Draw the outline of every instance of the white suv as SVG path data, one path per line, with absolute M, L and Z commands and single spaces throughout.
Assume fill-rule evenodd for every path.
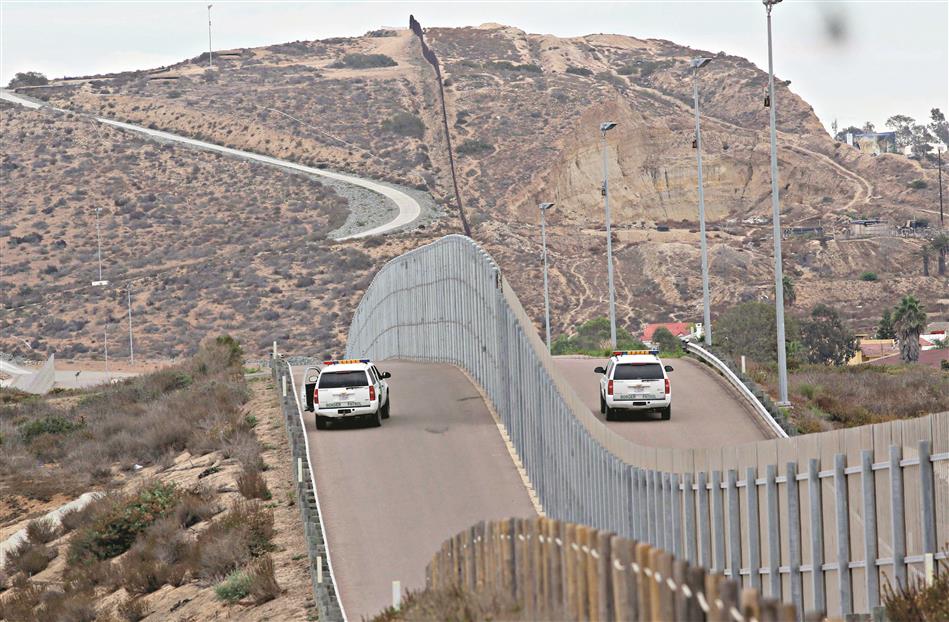
M 600 412 L 604 414 L 607 421 L 615 420 L 620 411 L 660 411 L 663 421 L 671 418 L 671 386 L 666 372 L 672 372 L 673 368 L 668 365 L 663 365 L 658 356 L 658 350 L 642 350 L 638 351 L 614 351 L 606 367 L 595 367 L 595 373 L 600 374 Z
M 324 365 L 312 386 L 312 398 L 307 387 L 304 383 L 302 402 L 315 413 L 315 422 L 317 429 L 326 429 L 329 421 L 345 418 L 368 417 L 373 427 L 379 427 L 390 415 L 389 389 L 386 380 L 392 376 L 389 372 L 379 372 L 374 363 L 367 359 L 355 360 L 324 361 Z M 311 380 L 313 375 L 305 378 L 305 383 Z

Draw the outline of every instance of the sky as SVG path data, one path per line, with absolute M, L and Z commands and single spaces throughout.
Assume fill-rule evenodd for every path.
M 288 41 L 359 35 L 382 26 L 406 26 L 410 12 L 425 26 L 475 26 L 490 22 L 515 26 L 529 32 L 567 37 L 595 33 L 615 33 L 644 38 L 660 38 L 714 53 L 721 51 L 742 56 L 767 70 L 766 11 L 759 0 L 595 2 L 430 2 L 212 2 L 212 42 L 215 49 L 258 46 Z M 836 119 L 841 128 L 870 121 L 880 130 L 889 116 L 903 113 L 919 120 L 928 119 L 931 108 L 949 109 L 949 0 L 863 0 L 858 2 L 787 0 L 773 8 L 775 74 L 791 83 L 791 89 L 810 103 L 826 126 Z M 36 2 L 0 0 L 0 80 L 5 86 L 16 72 L 32 70 L 54 77 L 151 68 L 198 55 L 208 48 L 207 2 Z

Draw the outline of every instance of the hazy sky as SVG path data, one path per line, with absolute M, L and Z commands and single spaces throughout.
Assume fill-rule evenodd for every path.
M 707 1 L 577 2 L 232 2 L 214 0 L 212 37 L 215 49 L 255 46 L 295 40 L 357 35 L 382 26 L 405 26 L 411 12 L 426 26 L 461 26 L 497 22 L 519 27 L 529 32 L 573 36 L 595 33 L 618 33 L 644 38 L 661 38 L 713 52 L 724 51 L 742 56 L 767 69 L 766 16 L 760 0 Z M 842 127 L 871 120 L 881 129 L 887 116 L 900 113 L 923 119 L 932 107 L 949 108 L 949 0 L 862 1 L 858 2 L 787 0 L 774 9 L 775 71 L 780 78 L 792 80 L 791 89 L 811 103 L 826 126 L 836 117 Z M 4 86 L 17 71 L 34 70 L 56 77 L 155 67 L 193 56 L 207 50 L 207 2 L 20 2 L 0 0 L 0 78 Z

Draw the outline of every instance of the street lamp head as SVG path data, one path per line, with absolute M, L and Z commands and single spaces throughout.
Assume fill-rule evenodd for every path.
M 600 131 L 605 133 L 606 132 L 616 127 L 617 123 L 615 122 L 605 122 L 600 124 Z
M 783 0 L 762 0 L 763 4 L 769 8 L 781 2 Z
M 698 57 L 691 60 L 690 65 L 693 69 L 701 68 L 707 65 L 712 59 L 707 57 Z
M 549 202 L 547 203 L 540 203 L 538 206 L 540 210 L 545 211 L 551 209 L 556 204 Z

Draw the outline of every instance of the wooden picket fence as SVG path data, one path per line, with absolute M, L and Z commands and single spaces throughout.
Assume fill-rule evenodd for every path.
M 526 620 L 633 621 L 794 622 L 800 619 L 793 605 L 762 597 L 755 588 L 741 588 L 740 583 L 688 563 L 652 546 L 582 525 L 545 518 L 483 521 L 445 541 L 426 569 L 428 586 L 438 590 L 460 585 L 473 592 L 509 595 L 522 610 Z M 807 616 L 809 620 L 823 616 Z

